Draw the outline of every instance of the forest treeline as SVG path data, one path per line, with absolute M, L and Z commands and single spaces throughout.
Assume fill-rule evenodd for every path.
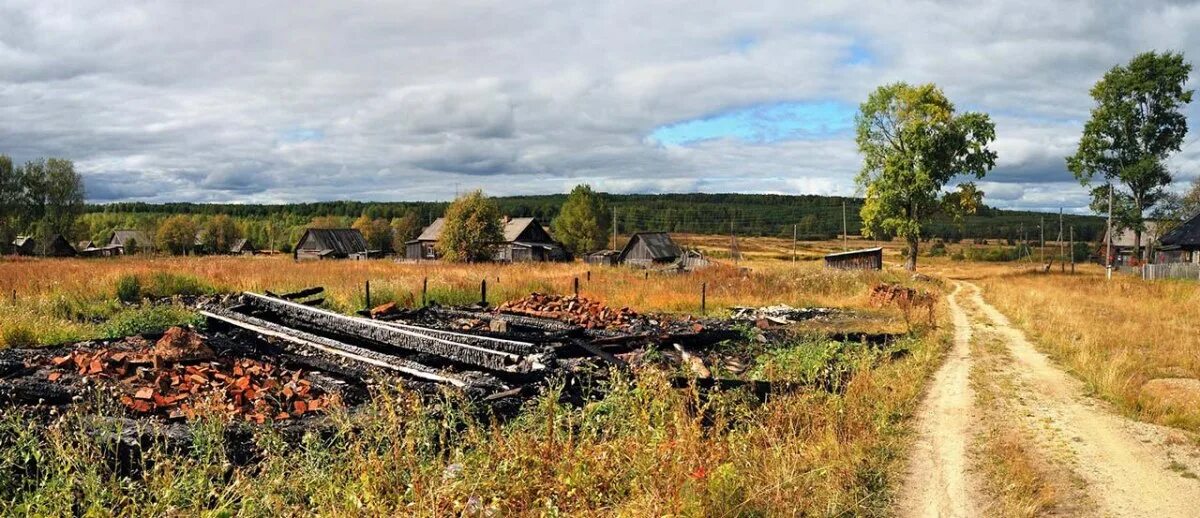
M 843 203 L 847 229 L 853 235 L 860 232 L 862 198 L 808 195 L 732 194 L 598 194 L 610 211 L 615 210 L 618 232 L 657 231 L 748 236 L 791 237 L 794 229 L 801 240 L 826 239 L 841 235 L 843 223 Z M 215 215 L 231 215 L 256 246 L 285 250 L 315 219 L 320 226 L 350 226 L 365 216 L 369 220 L 404 221 L 405 234 L 410 235 L 443 214 L 449 202 L 380 202 L 334 201 L 288 204 L 117 203 L 87 206 L 78 230 L 87 238 L 102 240 L 114 227 L 152 230 L 169 215 L 188 215 L 202 223 Z M 1040 223 L 1045 222 L 1047 240 L 1057 237 L 1058 214 L 1004 210 L 984 206 L 958 223 L 948 217 L 935 217 L 923 231 L 925 238 L 956 241 L 966 239 L 1038 240 Z M 549 225 L 561 210 L 567 194 L 499 197 L 493 199 L 503 214 L 514 217 L 536 217 Z M 1094 241 L 1102 238 L 1105 220 L 1094 216 L 1065 215 L 1063 224 L 1074 228 L 1076 240 Z

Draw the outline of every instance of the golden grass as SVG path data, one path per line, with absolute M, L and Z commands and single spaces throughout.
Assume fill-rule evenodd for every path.
M 1193 281 L 1147 281 L 1124 275 L 1114 275 L 1112 280 L 1105 280 L 1103 268 L 1093 265 L 1079 267 L 1077 275 L 1041 274 L 1009 270 L 983 279 L 979 282 L 989 301 L 1035 338 L 1040 347 L 1083 380 L 1091 390 L 1138 419 L 1200 431 L 1200 409 L 1165 408 L 1141 394 L 1142 385 L 1151 379 L 1169 377 L 1200 378 L 1200 334 L 1196 331 L 1200 316 L 1200 291 Z
M 893 475 L 902 456 L 908 419 L 948 339 L 945 327 L 901 343 L 909 354 L 892 359 L 888 351 L 847 359 L 853 372 L 843 394 L 814 389 L 775 397 L 760 406 L 738 391 L 701 399 L 695 391 L 670 389 L 660 368 L 640 369 L 632 379 L 612 383 L 605 397 L 579 408 L 561 403 L 552 391 L 527 405 L 514 420 L 498 424 L 450 395 L 443 401 L 423 401 L 412 394 L 385 392 L 355 416 L 340 416 L 332 436 L 309 435 L 300 446 L 288 446 L 267 431 L 253 439 L 267 454 L 250 468 L 230 468 L 225 456 L 219 425 L 201 425 L 198 446 L 184 453 L 152 448 L 139 480 L 117 477 L 99 438 L 84 431 L 85 415 L 73 413 L 55 424 L 45 437 L 33 435 L 18 415 L 0 420 L 0 502 L 18 514 L 227 515 L 352 515 L 675 516 L 886 515 L 893 490 Z M 477 295 L 479 280 L 487 278 L 492 303 L 536 291 L 568 293 L 577 275 L 585 296 L 643 311 L 696 312 L 701 283 L 707 283 L 710 313 L 732 305 L 790 304 L 867 308 L 869 287 L 880 280 L 911 282 L 907 274 L 892 272 L 830 272 L 811 262 L 750 261 L 748 271 L 725 265 L 690 275 L 658 275 L 619 268 L 590 268 L 584 264 L 484 265 L 399 264 L 386 261 L 294 263 L 285 258 L 129 258 L 106 260 L 0 260 L 0 325 L 33 324 L 42 342 L 97 332 L 94 325 L 69 319 L 64 298 L 81 305 L 111 305 L 117 280 L 126 274 L 149 278 L 161 272 L 194 277 L 221 290 L 287 290 L 314 285 L 326 286 L 332 304 L 345 311 L 361 307 L 362 282 L 370 279 L 375 296 L 414 301 L 425 277 L 435 298 L 465 301 Z M 869 319 L 821 323 L 819 331 L 900 331 L 903 324 L 892 310 L 867 309 Z M 38 459 L 39 477 L 22 477 L 24 459 Z M 772 347 L 818 347 L 821 343 L 795 342 Z

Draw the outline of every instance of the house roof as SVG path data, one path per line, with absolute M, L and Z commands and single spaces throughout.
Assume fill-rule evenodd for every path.
M 77 245 L 77 250 L 83 250 L 96 248 L 95 243 L 89 239 L 84 241 L 80 241 Z
M 248 238 L 241 238 L 234 242 L 231 248 L 231 252 L 241 252 L 245 250 L 253 250 L 253 246 L 249 242 Z
M 1182 246 L 1195 247 L 1200 246 L 1200 212 L 1174 228 L 1162 236 L 1161 243 L 1166 246 Z
M 17 236 L 15 240 L 11 244 L 17 247 L 22 247 L 34 244 L 33 236 Z
M 417 237 L 416 241 L 436 241 L 440 238 L 445 222 L 444 218 L 439 217 L 433 221 L 430 225 L 423 230 L 421 234 Z
M 318 228 L 309 228 L 301 238 L 299 243 L 307 245 L 303 249 L 312 250 L 324 250 L 339 254 L 350 254 L 366 252 L 368 248 L 367 240 L 359 230 L 351 228 L 330 229 Z
M 1122 229 L 1114 234 L 1112 245 L 1115 247 L 1133 247 L 1135 242 L 1135 233 L 1133 229 Z M 1146 221 L 1145 226 L 1146 230 L 1142 233 L 1140 247 L 1146 247 L 1158 239 L 1159 235 L 1159 230 L 1158 223 L 1153 221 Z M 1102 243 L 1107 243 L 1107 235 Z
M 657 260 L 670 260 L 678 257 L 682 254 L 682 250 L 671 238 L 667 232 L 643 232 L 634 234 L 621 252 L 621 258 L 626 257 L 629 251 L 640 242 L 647 248 L 652 259 Z
M 109 242 L 111 244 L 115 244 L 124 245 L 132 238 L 139 247 L 145 248 L 151 246 L 152 242 L 145 232 L 138 230 L 114 230 Z
M 864 255 L 870 253 L 881 252 L 883 247 L 875 247 L 873 248 L 861 249 L 828 254 L 824 256 L 827 259 L 845 257 L 849 257 L 857 255 Z
M 513 218 L 505 222 L 503 230 L 504 238 L 506 242 L 515 242 L 525 230 L 531 224 L 537 221 L 536 218 L 529 217 L 527 218 Z
M 537 222 L 537 218 L 531 217 L 525 217 L 523 218 L 512 218 L 503 223 L 503 229 L 502 231 L 505 242 L 515 242 L 529 226 Z M 425 228 L 415 241 L 436 241 L 440 239 L 445 223 L 445 218 L 438 218 Z

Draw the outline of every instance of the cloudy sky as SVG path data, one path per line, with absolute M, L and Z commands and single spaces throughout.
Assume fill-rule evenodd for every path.
M 961 109 L 987 111 L 997 123 L 999 164 L 982 185 L 991 206 L 1077 210 L 1087 205 L 1083 190 L 1063 167 L 1092 104 L 1087 90 L 1107 69 L 1145 50 L 1178 50 L 1200 62 L 1200 5 L 1183 2 L 895 2 L 840 4 L 829 2 L 630 2 L 507 0 L 502 2 L 408 1 L 386 3 L 262 1 L 145 2 L 0 0 L 0 151 L 21 160 L 43 156 L 71 157 L 84 175 L 91 201 L 202 201 L 423 200 L 452 198 L 456 190 L 480 187 L 495 195 L 562 192 L 583 181 L 609 192 L 743 192 L 855 194 L 853 179 L 859 165 L 851 128 L 855 108 L 875 86 L 892 81 L 937 82 Z M 1200 101 L 1187 110 L 1193 133 L 1171 166 L 1183 183 L 1200 174 Z

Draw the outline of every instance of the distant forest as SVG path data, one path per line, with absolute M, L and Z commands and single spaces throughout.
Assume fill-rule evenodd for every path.
M 863 202 L 861 198 L 810 195 L 718 194 L 640 194 L 624 195 L 602 194 L 610 212 L 615 209 L 619 233 L 658 231 L 749 236 L 792 237 L 794 227 L 799 238 L 805 240 L 825 239 L 841 235 L 844 203 L 847 227 L 852 235 L 859 233 L 860 224 L 859 211 Z M 275 204 L 118 203 L 87 206 L 84 221 L 90 220 L 92 231 L 117 226 L 144 227 L 168 215 L 180 214 L 204 217 L 220 214 L 230 215 L 242 222 L 251 238 L 259 237 L 260 246 L 269 246 L 259 228 L 275 228 L 282 230 L 274 242 L 277 248 L 313 219 L 344 219 L 346 226 L 361 216 L 391 220 L 414 214 L 424 225 L 440 216 L 447 206 L 447 202 L 378 202 L 332 201 L 315 203 Z M 1056 239 L 1058 228 L 1058 214 L 1004 210 L 985 207 L 959 224 L 947 218 L 936 219 L 926 226 L 925 238 L 956 241 L 970 239 L 1038 240 L 1040 223 L 1045 220 L 1047 240 Z M 557 214 L 567 195 L 549 195 L 502 197 L 494 198 L 503 213 L 513 217 L 537 217 L 547 225 Z M 1095 241 L 1102 238 L 1105 220 L 1095 216 L 1065 215 L 1064 225 L 1074 227 L 1076 240 Z

